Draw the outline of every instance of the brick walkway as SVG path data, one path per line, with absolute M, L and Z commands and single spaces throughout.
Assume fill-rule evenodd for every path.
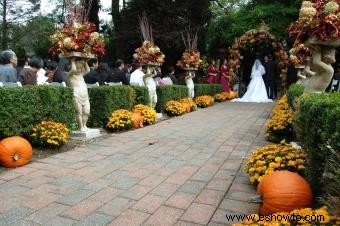
M 243 158 L 251 150 L 267 144 L 263 138 L 263 125 L 271 110 L 273 104 L 245 104 L 228 102 L 220 104 L 137 130 L 114 135 L 106 139 L 34 162 L 26 166 L 0 174 L 0 225 L 62 225 L 115 225 L 119 226 L 136 225 L 209 225 L 213 226 L 230 225 L 225 216 L 226 214 L 249 213 L 257 210 L 257 206 L 246 202 L 255 192 L 255 188 L 248 184 L 248 179 L 240 170 Z

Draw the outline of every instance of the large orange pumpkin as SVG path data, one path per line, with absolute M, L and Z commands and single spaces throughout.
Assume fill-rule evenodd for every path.
M 190 113 L 191 111 L 191 107 L 189 103 L 182 103 L 183 107 L 184 105 L 185 111 L 186 113 Z
M 296 173 L 291 172 L 287 171 L 277 171 L 272 173 L 265 176 L 261 181 L 258 186 L 257 191 L 258 194 L 262 195 L 262 204 L 260 207 L 260 214 L 267 215 L 272 213 L 281 212 L 289 212 L 295 209 L 299 209 L 309 207 L 312 201 L 312 192 L 310 186 L 306 180 Z
M 142 118 L 141 114 L 137 113 L 132 113 L 133 128 L 138 128 L 143 127 L 143 116 Z
M 237 93 L 234 91 L 230 91 L 229 94 L 229 99 L 233 99 L 237 97 Z
M 32 147 L 30 143 L 25 139 L 21 137 L 17 136 L 12 136 L 14 137 L 10 137 L 3 139 L 0 143 L 0 163 L 4 166 L 9 168 L 13 168 L 25 165 L 26 164 L 31 160 L 32 156 Z

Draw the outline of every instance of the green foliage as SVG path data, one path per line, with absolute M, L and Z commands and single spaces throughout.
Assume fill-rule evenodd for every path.
M 288 99 L 289 106 L 294 110 L 297 105 L 297 98 L 299 98 L 304 92 L 304 87 L 302 85 L 298 84 L 292 84 L 289 88 L 287 95 Z
M 132 107 L 135 101 L 136 94 L 133 88 L 129 86 L 101 86 L 99 87 L 90 88 L 89 91 L 90 100 L 91 108 L 90 117 L 88 122 L 88 126 L 93 127 L 100 127 L 104 126 L 110 116 L 112 112 L 118 109 L 122 109 L 131 110 Z
M 326 161 L 330 157 L 330 152 L 326 145 L 330 145 L 335 151 L 337 156 L 339 156 L 340 144 L 340 93 L 333 93 L 331 94 L 315 94 L 303 95 L 299 100 L 299 104 L 294 119 L 294 128 L 299 139 L 307 153 L 307 160 L 306 175 L 312 187 L 315 196 L 322 194 L 332 185 L 326 184 L 324 178 L 325 177 L 324 170 L 330 167 Z M 333 178 L 333 183 L 339 184 L 339 172 L 337 172 L 337 177 Z M 336 161 L 335 156 L 332 162 Z
M 180 85 L 166 85 L 162 86 L 157 86 L 157 96 L 158 100 L 157 102 L 156 109 L 158 112 L 162 112 L 164 109 L 165 104 L 170 100 L 179 100 L 188 96 L 188 90 L 186 86 Z
M 149 95 L 148 88 L 143 86 L 131 86 L 134 90 L 136 95 L 134 103 L 134 105 L 140 104 L 147 105 L 149 101 Z
M 61 87 L 39 86 L 26 87 L 6 88 L 0 88 L 0 137 L 3 137 L 15 135 L 20 135 L 29 133 L 34 126 L 44 120 L 51 120 L 64 123 L 70 128 L 74 127 L 74 120 L 75 116 L 72 98 L 73 98 L 72 90 L 69 88 Z
M 206 95 L 213 96 L 218 93 L 221 93 L 223 91 L 223 87 L 219 84 L 195 84 L 195 97 L 202 96 Z

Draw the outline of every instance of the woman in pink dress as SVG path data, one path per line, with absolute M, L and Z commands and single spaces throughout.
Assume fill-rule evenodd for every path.
M 229 84 L 229 74 L 227 66 L 227 60 L 225 59 L 224 58 L 223 63 L 220 68 L 220 75 L 221 75 L 220 79 L 220 83 L 223 87 L 223 89 L 225 92 L 229 92 L 230 91 Z
M 208 76 L 207 81 L 209 84 L 216 83 L 216 79 L 218 71 L 217 72 L 215 61 L 213 60 L 211 60 L 211 62 L 208 67 Z

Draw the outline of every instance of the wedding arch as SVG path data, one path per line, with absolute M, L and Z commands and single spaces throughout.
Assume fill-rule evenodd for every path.
M 278 61 L 278 67 L 280 71 L 280 75 L 282 84 L 285 89 L 286 85 L 286 75 L 288 63 L 288 56 L 281 43 L 277 41 L 274 35 L 269 32 L 269 28 L 264 22 L 256 29 L 252 29 L 244 33 L 242 36 L 235 40 L 235 41 L 231 48 L 229 48 L 229 55 L 228 66 L 230 70 L 230 75 L 233 81 L 238 75 L 238 70 L 240 67 L 243 57 L 241 54 L 241 50 L 245 48 L 248 43 L 255 43 L 270 42 L 272 47 L 274 51 L 275 56 Z

